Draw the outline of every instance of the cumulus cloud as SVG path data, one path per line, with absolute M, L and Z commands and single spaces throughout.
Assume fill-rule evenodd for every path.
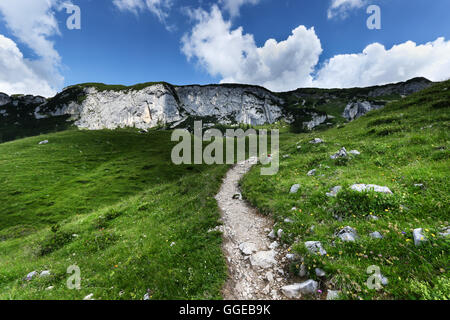
M 0 91 L 8 94 L 23 93 L 47 96 L 54 96 L 55 90 L 51 84 L 43 79 L 40 74 L 36 72 L 32 62 L 25 59 L 14 41 L 0 34 Z
M 275 91 L 294 89 L 300 86 L 309 86 L 312 82 L 312 73 L 322 51 L 321 44 L 313 28 L 309 29 L 303 26 L 296 28 L 286 40 L 278 42 L 273 39 L 268 39 L 261 48 L 256 45 L 253 35 L 244 33 L 242 26 L 233 30 L 230 21 L 225 21 L 220 10 L 217 6 L 213 6 L 210 13 L 198 8 L 191 15 L 198 21 L 191 32 L 182 38 L 182 50 L 189 60 L 196 60 L 211 76 L 220 76 L 223 83 L 233 82 L 254 84 L 261 85 Z
M 120 10 L 133 12 L 135 15 L 139 12 L 144 10 L 148 10 L 156 16 L 159 20 L 161 22 L 165 24 L 166 20 L 173 5 L 173 0 L 113 0 L 113 4 Z
M 323 67 L 318 71 L 316 79 L 313 84 L 320 87 L 335 87 L 340 88 L 345 87 L 368 86 L 402 81 L 417 77 L 425 77 L 433 81 L 441 81 L 450 78 L 450 41 L 446 41 L 443 37 L 436 40 L 419 46 L 411 40 L 395 46 L 388 50 L 381 44 L 377 43 L 371 44 L 364 49 L 362 53 L 354 54 L 345 54 L 335 56 L 325 63 Z
M 230 15 L 230 16 L 234 17 L 239 15 L 241 6 L 248 4 L 254 5 L 258 4 L 261 0 L 220 0 L 219 2 L 223 7 Z
M 24 71 L 23 79 L 23 83 L 36 84 L 36 77 L 40 78 L 44 84 L 33 87 L 25 87 L 27 92 L 33 92 L 37 93 L 37 89 L 44 89 L 40 94 L 47 95 L 53 95 L 63 83 L 63 78 L 60 74 L 59 69 L 61 65 L 61 57 L 55 49 L 53 41 L 49 40 L 52 36 L 60 34 L 54 13 L 54 9 L 59 7 L 62 1 L 58 0 L 36 0 L 32 1 L 24 0 L 2 0 L 0 3 L 0 15 L 6 26 L 19 41 L 31 49 L 38 58 L 34 60 L 24 60 L 21 51 L 19 56 L 16 51 L 11 49 L 11 43 L 3 38 L 2 41 L 7 43 L 3 49 L 2 59 L 8 58 L 21 60 L 23 65 L 27 68 L 19 67 L 15 72 Z M 0 64 L 8 64 L 8 60 L 2 60 Z M 22 88 L 17 82 L 13 87 Z M 17 46 L 13 43 L 17 50 Z M 31 76 L 28 80 L 27 76 Z M 4 90 L 1 86 L 0 90 Z
M 351 10 L 357 9 L 361 8 L 367 4 L 369 2 L 366 0 L 332 0 L 330 6 L 328 10 L 328 19 L 331 19 L 337 17 L 346 18 Z

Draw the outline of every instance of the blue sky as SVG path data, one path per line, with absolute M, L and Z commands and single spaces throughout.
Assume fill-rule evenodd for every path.
M 234 82 L 258 84 L 277 91 L 287 90 L 305 86 L 338 87 L 363 86 L 405 80 L 414 76 L 426 76 L 434 81 L 450 78 L 450 18 L 450 2 L 445 0 L 191 0 L 109 0 L 72 0 L 81 10 L 81 30 L 68 30 L 66 26 L 67 13 L 58 9 L 63 0 L 0 0 L 0 92 L 51 95 L 65 86 L 83 82 L 119 83 L 128 85 L 148 81 L 165 81 L 175 84 Z M 369 30 L 366 25 L 368 6 L 374 4 L 381 8 L 381 30 Z M 275 40 L 266 44 L 267 39 Z

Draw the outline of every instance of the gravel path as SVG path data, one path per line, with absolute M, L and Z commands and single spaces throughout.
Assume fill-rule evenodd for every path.
M 285 253 L 281 247 L 273 248 L 274 240 L 269 238 L 268 234 L 273 229 L 273 221 L 268 217 L 261 214 L 240 197 L 239 181 L 250 169 L 256 162 L 257 158 L 251 158 L 243 162 L 239 163 L 229 170 L 216 197 L 222 213 L 223 224 L 222 228 L 224 240 L 223 249 L 228 265 L 229 277 L 223 289 L 223 297 L 227 300 L 262 300 L 285 299 L 284 295 L 280 291 L 280 287 L 287 285 L 281 260 Z

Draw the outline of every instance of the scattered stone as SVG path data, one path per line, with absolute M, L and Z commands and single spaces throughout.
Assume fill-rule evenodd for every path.
M 284 155 L 281 157 L 284 159 L 290 158 L 290 155 L 288 154 Z
M 368 235 L 372 238 L 377 239 L 383 239 L 383 237 L 380 232 L 376 231 L 371 233 Z
M 342 186 L 336 186 L 332 188 L 331 188 L 330 192 L 329 192 L 325 194 L 329 197 L 336 197 L 337 194 L 342 190 Z
M 348 152 L 348 153 L 356 156 L 362 154 L 357 150 L 352 150 Z
M 277 248 L 279 245 L 277 241 L 272 242 L 269 246 L 269 249 L 273 249 L 272 250 Z
M 298 184 L 294 184 L 290 189 L 290 193 L 293 194 L 293 193 L 297 193 L 300 187 L 300 185 Z
M 266 273 L 266 278 L 268 282 L 272 282 L 274 281 L 274 277 L 272 271 L 271 273 L 270 271 Z
M 294 254 L 288 253 L 290 254 L 286 254 L 286 259 L 291 260 L 291 261 L 295 259 L 295 254 Z
M 372 190 L 375 192 L 379 193 L 392 194 L 392 192 L 389 188 L 385 186 L 381 186 L 370 184 L 369 185 L 363 184 L 355 184 L 350 187 L 350 188 L 355 191 L 360 192 L 367 192 Z
M 450 227 L 445 227 L 447 228 L 443 228 L 439 234 L 441 236 L 446 237 L 450 235 Z
M 48 270 L 44 270 L 46 271 L 42 271 L 39 276 L 40 277 L 46 277 L 51 275 L 50 271 Z
M 340 292 L 335 290 L 328 290 L 326 300 L 335 300 L 339 299 L 339 296 Z
M 316 138 L 312 140 L 308 143 L 314 144 L 318 144 L 323 143 L 325 142 L 323 140 L 319 138 Z
M 379 220 L 379 217 L 375 215 L 369 215 L 368 218 L 370 220 L 375 220 L 373 221 Z
M 54 287 L 54 286 L 50 286 L 48 287 L 44 290 L 49 291 L 55 288 Z
M 50 142 L 48 140 L 44 140 L 44 141 L 39 142 L 39 146 L 40 145 L 48 144 Z
M 420 246 L 422 243 L 427 241 L 427 240 L 423 234 L 423 229 L 421 228 L 416 228 L 418 229 L 414 229 L 413 232 L 414 243 L 416 246 Z
M 176 243 L 175 242 L 171 242 L 170 247 L 173 247 Z
M 307 281 L 286 286 L 282 287 L 281 290 L 286 297 L 293 299 L 298 297 L 302 294 L 315 294 L 317 290 L 318 286 L 318 282 L 317 282 L 313 280 L 307 280 Z
M 423 188 L 424 188 L 424 184 L 414 184 L 414 187 Z
M 150 296 L 149 293 L 146 293 L 143 298 L 144 301 L 146 301 L 150 300 Z
M 312 234 L 313 233 L 315 229 L 315 225 L 312 225 L 309 230 Z
M 317 170 L 315 169 L 310 170 L 307 174 L 309 176 L 314 176 L 316 174 Z
M 276 264 L 278 262 L 275 260 L 276 252 L 272 250 L 270 251 L 260 251 L 254 254 L 250 257 L 250 262 L 253 267 L 259 267 L 263 269 L 266 269 L 271 267 L 271 266 Z
M 319 241 L 307 241 L 306 243 L 305 241 L 305 246 L 309 252 L 313 254 L 326 255 L 327 253 L 323 248 L 321 242 Z
M 249 242 L 244 242 L 246 243 L 241 243 L 239 246 L 240 251 L 245 255 L 250 255 L 257 251 L 258 249 L 255 243 Z
M 294 221 L 289 218 L 285 218 L 284 221 L 286 223 L 294 223 Z
M 349 226 L 347 226 L 337 232 L 336 235 L 338 237 L 343 241 L 348 242 L 353 242 L 357 240 L 358 238 L 358 236 L 355 230 Z
M 94 294 L 92 293 L 90 294 L 89 294 L 82 299 L 84 300 L 94 300 L 93 297 Z
M 268 235 L 269 238 L 273 239 L 277 238 L 276 237 L 274 230 L 272 230 Z
M 339 151 L 329 157 L 334 160 L 334 159 L 343 158 L 347 157 L 348 155 L 347 151 L 346 151 L 345 147 L 342 147 Z
M 298 209 L 296 207 L 292 207 L 291 210 L 292 211 L 296 211 Z
M 284 230 L 280 229 L 277 231 L 277 235 L 279 239 L 280 238 L 282 237 L 284 232 L 282 231 Z
M 34 277 L 38 275 L 39 274 L 35 271 L 31 271 L 33 272 L 28 273 L 25 278 L 26 281 L 31 281 Z
M 299 275 L 300 277 L 304 277 L 306 276 L 308 272 L 307 271 L 306 265 L 305 264 L 301 264 L 301 265 L 299 269 Z
M 319 268 L 316 268 L 315 271 L 317 277 L 325 277 L 326 273 L 325 271 Z

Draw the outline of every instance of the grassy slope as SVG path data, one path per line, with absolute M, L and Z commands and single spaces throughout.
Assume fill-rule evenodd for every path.
M 373 112 L 343 127 L 309 134 L 281 134 L 282 154 L 291 154 L 290 158 L 281 160 L 279 175 L 260 177 L 258 168 L 254 168 L 245 178 L 242 183 L 245 196 L 265 213 L 271 214 L 279 221 L 276 227 L 284 230 L 283 240 L 305 258 L 305 263 L 313 275 L 315 267 L 323 268 L 327 273 L 327 281 L 321 283 L 323 290 L 327 287 L 342 290 L 345 298 L 429 299 L 434 298 L 450 298 L 450 287 L 448 265 L 449 241 L 438 237 L 438 233 L 442 227 L 448 226 L 450 201 L 449 192 L 449 167 L 450 82 L 445 82 L 397 102 L 392 102 L 384 109 Z M 370 290 L 365 285 L 368 276 L 366 270 L 369 265 L 377 265 L 389 280 L 389 285 L 380 291 Z M 348 186 L 355 183 L 386 185 L 395 193 L 391 197 L 372 193 L 361 194 L 347 190 Z M 334 232 L 345 225 L 356 229 L 361 238 L 355 243 L 343 243 L 333 236 Z M 303 243 L 310 240 L 320 240 L 328 253 L 326 257 L 308 255 Z M 347 161 L 332 161 L 329 156 L 344 146 L 349 150 L 358 149 L 362 154 Z M 416 248 L 412 240 L 412 229 L 425 227 L 425 234 L 430 240 L 426 245 Z M 345 190 L 335 198 L 328 198 L 325 194 L 332 186 L 343 185 Z M 302 187 L 296 195 L 289 194 L 289 187 L 298 182 Z M 381 240 L 370 239 L 368 232 L 379 231 L 385 237 Z M 314 145 L 307 142 L 316 137 L 324 139 L 326 144 Z M 317 175 L 313 177 L 306 176 L 307 171 L 317 168 Z M 300 263 L 292 263 L 292 271 L 297 273 Z M 295 223 L 283 223 L 284 217 L 290 217 Z M 377 221 L 367 219 L 370 214 L 380 217 Z M 424 184 L 424 189 L 413 186 L 420 183 Z M 343 221 L 338 221 L 334 215 L 342 216 Z M 297 150 L 297 142 L 302 148 Z
M 216 232 L 206 232 L 218 224 L 219 214 L 214 195 L 228 166 L 175 166 L 170 163 L 171 144 L 169 132 L 154 132 L 142 134 L 126 130 L 88 132 L 73 130 L 0 144 L 0 176 L 2 205 L 0 211 L 0 299 L 78 299 L 94 292 L 94 299 L 141 299 L 149 289 L 154 299 L 169 299 L 188 298 L 211 299 L 220 298 L 220 289 L 227 273 L 220 248 L 221 236 Z M 73 263 L 81 267 L 82 287 L 80 291 L 66 289 L 67 267 Z M 21 279 L 30 271 L 48 270 L 52 272 L 52 277 L 25 282 Z M 51 141 L 46 145 L 37 145 L 43 139 Z M 55 286 L 53 290 L 43 290 L 50 285 Z

